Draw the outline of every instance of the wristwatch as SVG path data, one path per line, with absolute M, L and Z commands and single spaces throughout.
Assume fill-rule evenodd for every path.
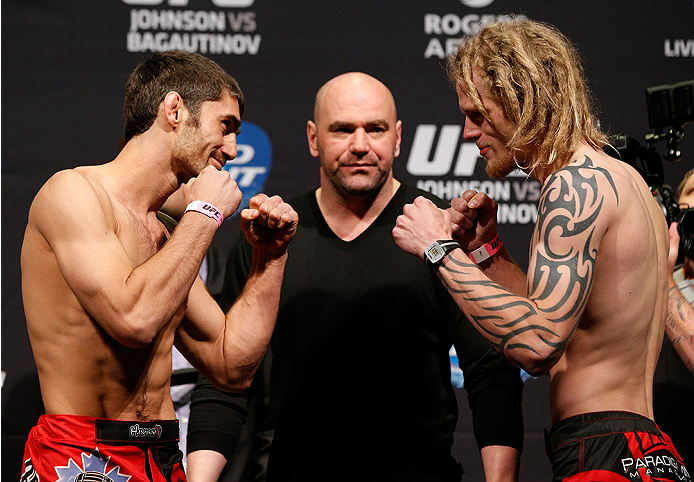
M 438 267 L 446 256 L 453 250 L 461 246 L 454 240 L 437 240 L 429 245 L 424 252 L 426 261 L 428 266 L 433 269 Z

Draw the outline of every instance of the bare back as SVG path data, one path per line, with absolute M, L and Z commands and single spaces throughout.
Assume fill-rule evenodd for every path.
M 121 419 L 170 419 L 175 417 L 169 391 L 171 368 L 171 350 L 175 329 L 182 317 L 184 306 L 178 307 L 175 316 L 166 323 L 152 343 L 144 347 L 128 347 L 114 338 L 115 332 L 97 322 L 82 300 L 98 294 L 88 292 L 90 281 L 101 277 L 108 278 L 108 264 L 99 265 L 98 259 L 76 262 L 89 252 L 109 256 L 112 249 L 127 257 L 132 267 L 139 266 L 156 253 L 166 238 L 164 226 L 150 218 L 147 226 L 109 193 L 93 176 L 84 175 L 85 171 L 98 176 L 99 168 L 60 172 L 45 184 L 32 205 L 22 250 L 22 291 L 29 334 L 39 375 L 43 399 L 47 413 L 80 415 Z M 80 204 L 91 207 L 82 210 L 83 222 L 71 209 Z M 108 240 L 98 240 L 105 232 Z M 104 287 L 95 282 L 96 290 Z M 91 230 L 104 233 L 84 233 Z M 120 273 L 110 273 L 115 278 Z
M 551 370 L 551 407 L 553 423 L 576 414 L 598 411 L 621 410 L 637 413 L 652 419 L 652 380 L 662 340 L 667 302 L 667 230 L 664 216 L 640 175 L 629 166 L 601 153 L 590 150 L 584 163 L 583 154 L 579 149 L 578 159 L 571 164 L 573 168 L 582 163 L 584 168 L 573 171 L 586 177 L 577 186 L 595 184 L 597 192 L 589 188 L 582 194 L 592 199 L 584 199 L 585 220 L 593 210 L 597 214 L 594 220 L 596 244 L 593 240 L 586 243 L 586 258 L 595 255 L 594 274 L 582 316 L 562 356 Z M 537 230 L 533 240 L 533 250 L 539 237 Z

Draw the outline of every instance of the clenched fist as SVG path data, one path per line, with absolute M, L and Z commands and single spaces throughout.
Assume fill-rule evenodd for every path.
M 245 234 L 246 238 L 253 248 L 273 257 L 279 257 L 285 253 L 288 245 L 295 233 L 298 225 L 298 215 L 290 205 L 282 200 L 280 196 L 269 197 L 261 193 L 250 199 L 248 208 L 244 209 L 240 215 L 241 228 Z

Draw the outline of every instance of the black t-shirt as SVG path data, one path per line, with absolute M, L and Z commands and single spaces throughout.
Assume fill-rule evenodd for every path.
M 357 238 L 347 243 L 331 232 L 318 207 L 314 191 L 289 201 L 299 215 L 299 227 L 289 249 L 276 328 L 273 335 L 270 401 L 276 426 L 268 473 L 268 481 L 309 480 L 460 480 L 460 468 L 450 453 L 457 419 L 457 403 L 450 381 L 449 350 L 453 341 L 464 373 L 478 446 L 499 445 L 522 446 L 522 416 L 520 408 L 522 385 L 518 370 L 491 349 L 464 316 L 433 272 L 421 260 L 404 252 L 395 243 L 391 232 L 403 206 L 423 194 L 445 208 L 443 201 L 404 183 L 377 219 Z M 251 249 L 241 235 L 230 252 L 221 306 L 229 306 L 242 289 L 250 265 Z

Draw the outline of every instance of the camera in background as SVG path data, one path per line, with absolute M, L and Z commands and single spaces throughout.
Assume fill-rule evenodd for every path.
M 669 226 L 673 222 L 677 222 L 680 241 L 678 261 L 682 261 L 685 254 L 694 257 L 694 207 L 680 206 L 674 191 L 670 186 L 664 183 L 663 159 L 656 149 L 656 142 L 665 141 L 666 145 L 665 159 L 670 162 L 677 162 L 682 158 L 679 143 L 684 136 L 684 124 L 694 121 L 694 80 L 646 88 L 649 126 L 655 131 L 646 135 L 646 145 L 642 145 L 635 139 L 623 134 L 609 136 L 609 145 L 604 149 L 607 153 L 629 164 L 639 172 L 647 183 L 663 212 Z

